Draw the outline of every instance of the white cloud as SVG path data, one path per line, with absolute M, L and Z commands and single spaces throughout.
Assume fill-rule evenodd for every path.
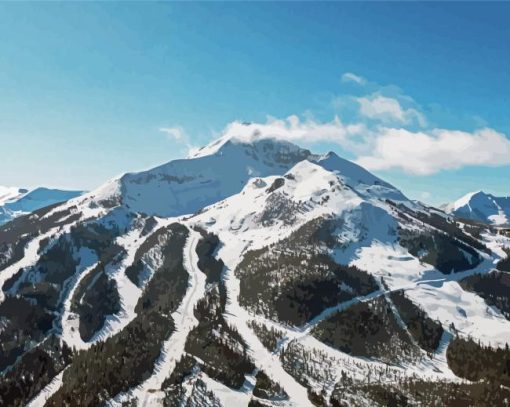
M 162 127 L 158 129 L 160 132 L 166 134 L 167 138 L 178 143 L 182 145 L 186 148 L 188 152 L 188 156 L 189 156 L 200 149 L 190 141 L 190 138 L 186 132 L 183 128 L 179 126 L 173 127 Z
M 359 96 L 343 95 L 336 98 L 333 103 L 336 111 L 341 113 L 328 122 L 317 121 L 310 113 L 302 116 L 292 115 L 282 119 L 269 117 L 265 123 L 243 123 L 236 121 L 229 124 L 222 133 L 221 138 L 225 140 L 233 138 L 248 142 L 262 138 L 276 138 L 310 146 L 326 142 L 338 144 L 345 151 L 357 157 L 356 162 L 369 170 L 400 170 L 413 175 L 430 175 L 440 171 L 458 169 L 468 166 L 493 166 L 510 165 L 510 140 L 503 134 L 489 128 L 484 128 L 471 132 L 431 128 L 417 103 L 395 86 L 382 87 L 352 73 L 346 73 L 341 77 L 344 82 L 354 82 L 364 85 Z M 187 146 L 191 156 L 198 149 L 190 144 L 189 138 L 181 127 L 159 128 L 167 136 Z M 429 199 L 428 193 L 424 192 L 421 199 Z M 345 121 L 345 116 L 351 120 Z
M 478 130 L 472 133 L 460 131 L 440 129 L 435 129 L 428 132 L 412 132 L 406 129 L 384 128 L 374 141 L 373 149 L 370 154 L 361 156 L 355 161 L 369 170 L 379 170 L 400 169 L 410 174 L 419 175 L 429 175 L 444 170 L 458 169 L 467 166 L 481 165 L 488 166 L 510 165 L 510 140 L 503 134 L 488 128 Z
M 163 133 L 167 135 L 169 138 L 177 141 L 181 141 L 185 142 L 187 139 L 186 135 L 184 131 L 181 127 L 165 127 L 163 128 L 159 128 L 158 130 Z
M 378 120 L 384 123 L 392 123 L 396 122 L 402 124 L 410 124 L 415 121 L 423 128 L 426 124 L 425 116 L 417 110 L 413 108 L 404 108 L 397 99 L 384 96 L 380 94 L 375 93 L 371 95 L 356 98 L 356 100 L 359 104 L 360 108 L 360 114 L 364 117 Z
M 350 72 L 347 72 L 342 75 L 342 82 L 346 83 L 351 82 L 352 82 L 356 83 L 360 85 L 364 85 L 367 83 L 366 79 L 362 77 Z
M 363 123 L 347 124 L 343 123 L 337 115 L 332 121 L 324 123 L 318 122 L 310 118 L 305 120 L 300 119 L 297 115 L 293 115 L 283 119 L 278 119 L 269 117 L 267 123 L 252 123 L 246 124 L 239 122 L 234 122 L 228 125 L 224 133 L 224 137 L 229 138 L 235 138 L 244 141 L 251 141 L 257 138 L 276 138 L 298 143 L 301 142 L 311 143 L 324 142 L 331 142 L 347 147 L 354 151 L 359 143 L 364 143 L 361 139 L 370 132 Z

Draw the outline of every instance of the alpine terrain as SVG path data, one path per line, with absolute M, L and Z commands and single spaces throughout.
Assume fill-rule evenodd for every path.
M 479 193 L 459 201 L 445 211 L 409 199 L 395 187 L 332 152 L 320 156 L 288 142 L 259 136 L 248 123 L 237 136 L 220 138 L 188 159 L 176 160 L 145 172 L 124 174 L 93 191 L 60 204 L 38 208 L 19 205 L 19 211 L 33 211 L 0 226 L 0 405 L 11 406 L 387 406 L 504 406 L 510 399 L 510 260 L 510 233 L 500 226 L 508 221 L 508 200 Z
M 63 202 L 83 194 L 83 191 L 66 191 L 41 187 L 31 190 L 20 188 L 6 187 L 0 186 L 0 225 L 1 225 L 16 217 L 44 207 Z
M 468 220 L 472 220 L 495 225 L 510 225 L 510 197 L 496 197 L 491 194 L 485 193 L 482 191 L 477 191 L 466 195 L 453 203 L 445 205 L 444 209 L 449 213 L 457 217 Z

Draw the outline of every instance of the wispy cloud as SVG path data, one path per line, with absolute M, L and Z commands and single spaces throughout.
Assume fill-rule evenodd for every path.
M 346 83 L 351 82 L 358 83 L 356 84 L 363 85 L 367 83 L 366 79 L 361 76 L 355 74 L 351 72 L 347 72 L 342 75 L 342 82 Z
M 423 114 L 414 108 L 404 108 L 399 100 L 374 93 L 375 94 L 356 98 L 357 102 L 359 103 L 361 116 L 380 121 L 384 123 L 392 123 L 396 122 L 402 124 L 409 124 L 416 121 L 420 127 L 425 127 L 427 122 Z
M 174 126 L 172 127 L 161 127 L 157 130 L 162 133 L 165 134 L 168 139 L 176 142 L 184 146 L 187 150 L 189 155 L 195 151 L 199 148 L 191 142 L 190 138 L 184 129 L 180 126 Z
M 158 130 L 166 135 L 171 139 L 178 141 L 186 141 L 187 139 L 186 133 L 182 127 L 163 127 L 158 129 Z

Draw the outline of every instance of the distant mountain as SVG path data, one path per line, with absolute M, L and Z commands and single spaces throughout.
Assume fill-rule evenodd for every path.
M 503 258 L 510 239 L 484 226 L 463 224 L 442 211 L 408 199 L 399 189 L 334 153 L 316 154 L 288 142 L 257 136 L 248 124 L 239 137 L 221 138 L 187 159 L 176 160 L 145 172 L 125 174 L 80 197 L 20 216 L 0 228 L 0 405 L 77 406 L 285 406 L 448 405 L 457 398 L 464 405 L 501 405 L 510 397 L 509 352 L 504 346 L 510 339 L 509 266 Z
M 450 204 L 443 206 L 446 212 L 454 215 L 459 218 L 478 221 L 488 224 L 497 225 L 510 225 L 510 197 L 497 197 L 491 194 L 486 193 L 482 191 L 478 191 L 467 194 L 458 200 Z
M 5 223 L 18 216 L 29 213 L 41 208 L 63 202 L 83 194 L 83 191 L 70 191 L 44 188 L 42 187 L 31 190 L 16 188 L 0 187 L 0 225 Z

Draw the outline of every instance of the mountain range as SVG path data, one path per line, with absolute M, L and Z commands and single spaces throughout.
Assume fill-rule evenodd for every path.
M 510 197 L 497 197 L 491 194 L 481 191 L 478 191 L 467 194 L 458 200 L 450 204 L 444 206 L 445 211 L 459 218 L 467 220 L 477 221 L 489 224 L 501 226 L 510 226 Z
M 176 160 L 144 172 L 126 174 L 109 181 L 96 190 L 16 218 L 0 227 L 0 404 L 18 406 L 306 406 L 503 405 L 510 397 L 510 352 L 506 344 L 510 338 L 510 238 L 505 231 L 464 216 L 460 204 L 442 210 L 409 199 L 395 187 L 335 153 L 315 154 L 292 143 L 260 136 L 247 124 L 241 135 L 220 138 L 187 159 Z M 493 212 L 480 209 L 490 222 Z M 492 199 L 502 209 L 505 202 Z
M 29 213 L 41 208 L 66 201 L 82 194 L 84 191 L 68 191 L 41 187 L 30 190 L 22 188 L 4 187 L 0 185 L 0 226 L 18 216 Z

